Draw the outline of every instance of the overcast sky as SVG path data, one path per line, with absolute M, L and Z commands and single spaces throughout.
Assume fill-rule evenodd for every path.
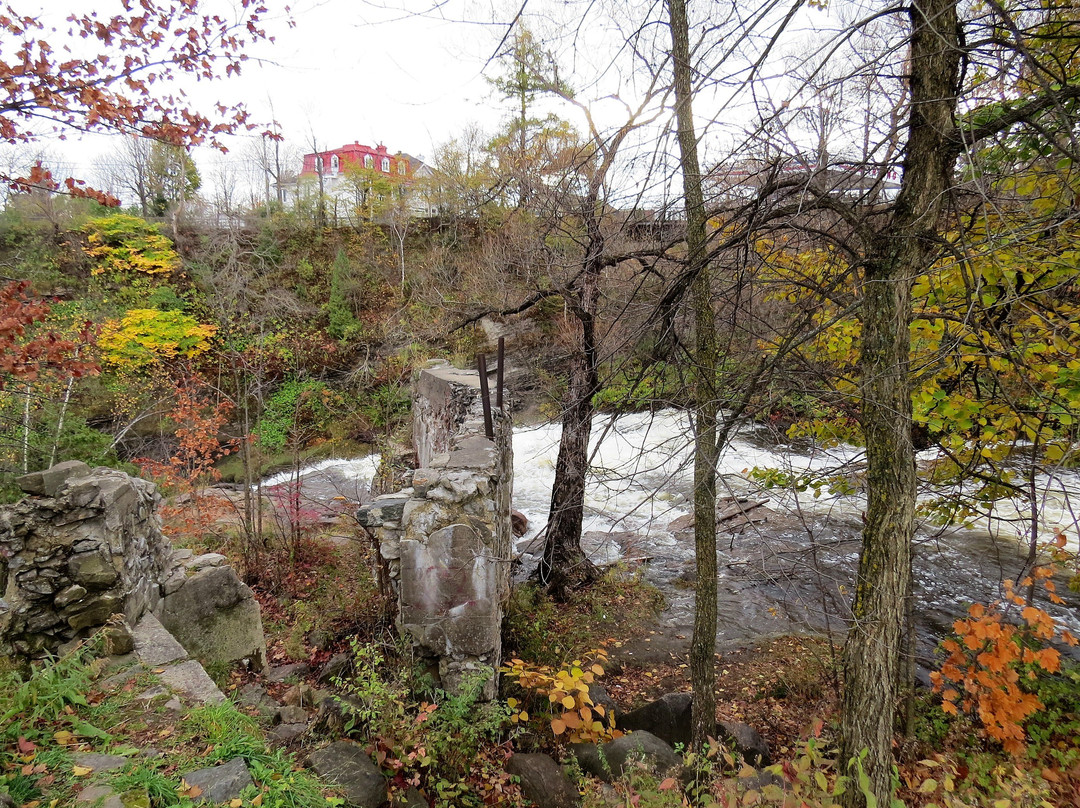
M 509 114 L 509 108 L 492 90 L 484 77 L 498 75 L 501 66 L 489 63 L 521 6 L 521 0 L 294 0 L 287 15 L 282 0 L 268 0 L 264 27 L 276 40 L 253 47 L 239 77 L 187 85 L 191 106 L 200 109 L 243 101 L 256 123 L 277 122 L 284 138 L 301 152 L 310 151 L 313 137 L 321 148 L 333 148 L 355 141 L 430 158 L 436 146 L 462 133 L 472 123 L 491 134 Z M 649 13 L 656 13 L 657 0 L 600 5 L 549 0 L 529 0 L 524 17 L 544 48 L 561 52 L 583 98 L 595 99 L 612 92 L 633 101 L 635 76 L 632 69 L 612 68 L 611 49 Z M 44 143 L 55 171 L 92 177 L 94 160 L 120 159 L 115 142 L 102 137 Z M 698 5 L 702 24 L 744 13 L 742 4 L 719 2 Z M 195 151 L 207 195 L 212 194 L 213 164 L 222 158 L 203 147 Z M 44 15 L 61 29 L 72 0 L 43 0 Z M 591 104 L 601 123 L 609 111 L 613 124 L 623 121 L 624 107 L 602 101 Z M 91 0 L 99 15 L 114 13 L 122 0 Z M 720 122 L 728 126 L 742 114 L 719 101 Z M 244 140 L 231 145 L 233 159 L 243 154 Z M 666 47 L 666 31 L 655 30 L 660 50 Z M 231 6 L 236 0 L 202 0 L 208 4 Z M 589 23 L 580 24 L 583 8 L 594 14 Z M 831 13 L 815 11 L 813 26 Z M 564 107 L 559 111 L 580 126 L 571 111 Z M 707 98 L 694 101 L 701 116 Z M 661 128 L 670 128 L 665 119 L 656 121 Z
M 302 1 L 293 8 L 294 29 L 287 28 L 282 17 L 270 18 L 267 27 L 275 33 L 277 42 L 259 49 L 267 58 L 248 61 L 239 80 L 220 83 L 216 89 L 242 99 L 258 118 L 277 118 L 288 141 L 307 144 L 313 132 L 329 148 L 358 140 L 371 145 L 382 141 L 390 150 L 430 155 L 433 145 L 444 141 L 474 120 L 488 127 L 496 125 L 501 114 L 480 72 L 506 28 L 492 24 L 493 9 L 460 2 L 445 4 L 442 11 L 430 11 L 431 2 L 406 3 L 416 14 L 378 4 L 342 0 Z
M 284 13 L 284 1 L 270 0 L 264 28 L 276 41 L 255 46 L 237 78 L 186 85 L 192 108 L 208 109 L 215 103 L 244 103 L 254 122 L 267 125 L 276 120 L 287 142 L 309 152 L 313 135 L 323 149 L 357 141 L 423 157 L 474 122 L 491 132 L 505 114 L 481 73 L 508 26 L 497 21 L 514 17 L 512 12 L 503 12 L 500 0 L 492 4 L 463 0 L 440 3 L 393 0 L 398 6 L 349 0 L 293 0 L 290 14 Z M 65 141 L 45 137 L 38 145 L 47 151 L 55 171 L 86 175 L 98 160 L 118 159 L 116 143 L 106 136 L 80 136 L 71 132 Z M 72 8 L 67 0 L 44 0 L 42 17 L 63 30 L 63 16 Z M 214 151 L 202 147 L 194 152 L 203 173 L 218 157 Z M 117 11 L 121 0 L 94 0 L 94 7 L 102 16 Z M 244 141 L 234 138 L 230 148 L 235 156 L 243 151 Z

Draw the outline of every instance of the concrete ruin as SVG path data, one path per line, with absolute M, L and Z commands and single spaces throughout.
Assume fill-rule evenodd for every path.
M 359 510 L 359 522 L 375 536 L 398 599 L 398 626 L 409 637 L 418 656 L 427 661 L 444 689 L 455 690 L 471 677 L 483 677 L 482 696 L 493 699 L 497 686 L 496 674 L 501 661 L 501 628 L 504 605 L 509 593 L 512 542 L 511 507 L 513 472 L 510 418 L 494 410 L 494 440 L 485 436 L 478 373 L 454 369 L 446 363 L 433 363 L 419 373 L 413 407 L 413 434 L 419 467 L 411 474 L 411 484 L 399 492 L 379 497 Z
M 156 510 L 161 498 L 153 484 L 110 468 L 91 469 L 79 461 L 67 461 L 44 471 L 24 475 L 17 481 L 27 496 L 17 503 L 0 508 L 0 654 L 32 658 L 57 653 L 120 616 L 127 626 L 134 626 L 144 614 L 153 613 L 175 634 L 190 654 L 207 663 L 243 661 L 258 670 L 265 663 L 265 645 L 258 603 L 221 556 L 174 549 L 163 533 Z

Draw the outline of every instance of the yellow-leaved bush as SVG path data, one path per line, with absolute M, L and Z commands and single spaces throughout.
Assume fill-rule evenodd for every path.
M 156 226 L 138 217 L 119 213 L 92 219 L 82 228 L 87 238 L 84 251 L 94 262 L 90 272 L 95 275 L 108 273 L 155 275 L 167 274 L 179 269 L 181 265 L 180 257 L 169 238 L 162 234 Z
M 522 723 L 529 721 L 530 715 L 526 708 L 532 705 L 534 714 L 539 711 L 549 715 L 549 726 L 556 737 L 564 736 L 571 743 L 607 741 L 624 734 L 616 729 L 614 715 L 601 704 L 594 703 L 588 687 L 604 674 L 603 664 L 609 657 L 605 649 L 595 649 L 586 655 L 586 663 L 576 659 L 569 665 L 557 670 L 549 666 L 534 665 L 515 658 L 501 669 L 502 674 L 515 680 L 524 692 L 524 702 L 515 698 L 507 699 L 512 711 L 511 722 Z
M 216 332 L 216 326 L 200 323 L 191 316 L 178 311 L 162 311 L 155 309 L 133 309 L 126 312 L 120 320 L 108 320 L 97 337 L 104 361 L 119 368 L 142 368 L 158 362 L 178 358 L 192 358 L 207 351 Z

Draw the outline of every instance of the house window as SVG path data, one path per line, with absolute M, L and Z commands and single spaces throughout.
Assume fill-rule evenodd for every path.
M 406 173 L 406 162 L 403 160 L 398 160 L 398 174 L 404 176 Z
M 386 173 L 390 173 L 390 159 L 387 157 L 383 157 L 381 161 L 381 168 L 382 172 Z
M 331 169 L 332 173 L 337 174 L 339 171 L 340 164 L 338 154 L 331 155 Z
M 364 156 L 364 167 L 368 169 L 373 168 L 373 159 L 372 155 L 368 154 Z

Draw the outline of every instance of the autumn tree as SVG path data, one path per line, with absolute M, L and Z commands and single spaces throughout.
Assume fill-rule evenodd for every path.
M 419 192 L 427 205 L 436 212 L 442 222 L 457 235 L 457 226 L 464 222 L 479 222 L 482 216 L 490 210 L 498 196 L 498 180 L 492 153 L 488 148 L 491 139 L 474 125 L 466 128 L 459 136 L 436 147 L 431 163 L 432 176 L 419 181 Z
M 835 184 L 838 173 L 807 169 L 797 174 L 767 173 L 760 186 L 796 200 L 804 218 L 791 221 L 792 231 L 830 242 L 853 273 L 852 311 L 857 312 L 857 360 L 852 367 L 860 433 L 867 451 L 866 507 L 851 626 L 845 647 L 841 763 L 858 781 L 843 796 L 847 805 L 887 804 L 892 794 L 894 720 L 905 669 L 900 660 L 909 602 L 917 487 L 913 433 L 913 396 L 920 382 L 942 370 L 939 361 L 912 363 L 917 351 L 941 336 L 949 347 L 971 346 L 950 386 L 981 376 L 980 344 L 999 337 L 1015 340 L 1015 325 L 1038 313 L 1027 306 L 1038 297 L 1017 298 L 1016 289 L 1054 276 L 1033 264 L 1001 277 L 1002 246 L 1018 244 L 1025 231 L 1044 237 L 1054 232 L 1032 207 L 1025 214 L 1033 229 L 1005 227 L 995 249 L 978 235 L 999 216 L 989 210 L 1003 201 L 989 192 L 997 181 L 971 181 L 969 167 L 989 165 L 979 157 L 994 142 L 1027 140 L 1026 158 L 1052 162 L 1067 177 L 1077 155 L 1071 138 L 1047 135 L 1071 129 L 1071 107 L 1080 93 L 1071 59 L 1045 55 L 1079 33 L 1069 11 L 1018 4 L 988 8 L 960 7 L 950 0 L 920 0 L 898 13 L 890 56 L 900 65 L 902 92 L 892 98 L 897 126 L 871 148 L 879 154 L 896 154 L 900 175 L 895 199 L 868 198 L 870 183 Z M 948 314 L 938 306 L 946 299 L 939 293 L 954 271 L 980 281 L 959 296 L 964 314 Z M 849 178 L 890 169 L 890 157 L 876 166 L 870 161 L 841 175 Z M 941 401 L 940 417 L 952 395 L 946 389 L 926 400 L 916 394 L 920 409 Z M 914 293 L 928 294 L 930 321 L 920 324 Z M 1034 419 L 1027 427 L 1038 437 L 1046 424 Z M 980 336 L 965 335 L 965 320 L 974 324 Z M 881 62 L 869 62 L 860 69 L 880 73 Z M 1061 337 L 1064 324 L 1042 321 Z M 1024 252 L 1038 261 L 1033 241 Z
M 0 407 L 14 415 L 5 414 L 0 422 L 0 434 L 5 438 L 2 447 L 4 472 L 29 470 L 31 442 L 31 408 L 38 387 L 97 372 L 97 366 L 87 355 L 86 347 L 90 337 L 85 325 L 69 335 L 45 325 L 50 313 L 51 305 L 32 295 L 27 282 L 11 282 L 0 288 Z M 60 440 L 58 433 L 53 445 Z M 64 428 L 61 420 L 58 429 Z
M 132 133 L 175 145 L 206 143 L 220 147 L 220 135 L 248 126 L 248 115 L 241 105 L 218 105 L 215 110 L 194 111 L 174 82 L 184 76 L 205 80 L 219 79 L 239 72 L 252 45 L 269 37 L 261 26 L 266 8 L 260 0 L 240 0 L 231 18 L 216 14 L 205 1 L 146 0 L 136 5 L 122 4 L 114 14 L 74 12 L 56 27 L 34 13 L 23 13 L 9 4 L 0 15 L 0 35 L 4 43 L 0 72 L 4 87 L 0 100 L 0 135 L 5 141 L 29 144 L 51 136 L 78 131 Z M 59 185 L 67 194 L 88 195 L 115 204 L 116 199 L 88 188 L 79 178 L 58 178 Z M 0 180 L 20 188 L 41 187 L 43 178 L 32 171 L 22 176 L 1 176 Z

